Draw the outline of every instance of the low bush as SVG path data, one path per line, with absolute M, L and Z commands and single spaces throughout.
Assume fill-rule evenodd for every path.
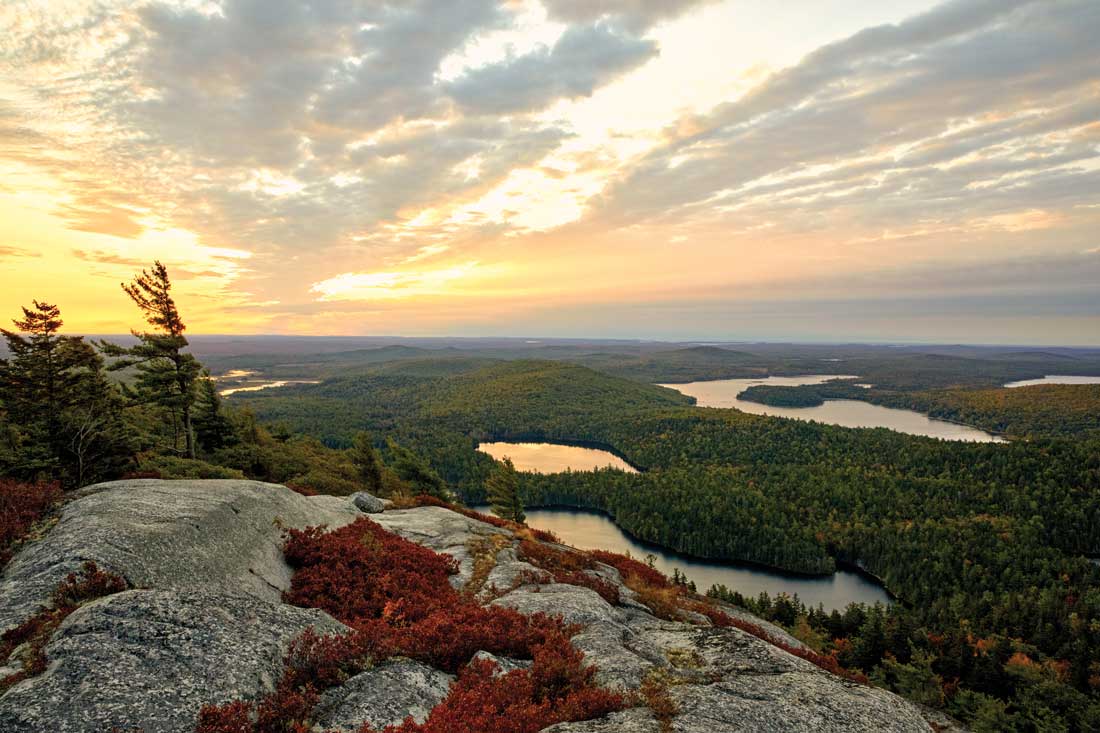
M 58 483 L 24 483 L 0 478 L 0 570 L 4 567 L 14 554 L 14 549 L 28 534 L 32 529 L 61 498 L 62 492 Z
M 119 576 L 100 570 L 94 562 L 88 560 L 79 571 L 69 574 L 55 589 L 51 597 L 51 606 L 42 608 L 23 623 L 0 636 L 0 662 L 5 661 L 16 648 L 26 643 L 29 647 L 22 658 L 22 669 L 0 680 L 0 694 L 18 682 L 44 672 L 47 665 L 44 649 L 54 632 L 71 613 L 88 601 L 122 591 L 127 588 L 126 582 Z
M 416 731 L 536 731 L 553 723 L 595 717 L 622 706 L 622 698 L 594 686 L 592 669 L 583 665 L 583 657 L 568 641 L 575 629 L 543 614 L 525 616 L 510 608 L 479 605 L 472 597 L 454 590 L 448 579 L 458 570 L 454 560 L 391 534 L 367 518 L 330 532 L 319 528 L 287 531 L 283 554 L 295 572 L 285 599 L 295 605 L 322 609 L 355 630 L 346 636 L 320 636 L 309 630 L 291 645 L 277 690 L 252 707 L 240 701 L 202 709 L 198 733 L 238 733 L 245 717 L 252 733 L 308 732 L 313 708 L 321 692 L 394 654 L 415 659 L 460 676 L 448 695 L 421 728 L 411 721 L 394 730 L 409 733 Z M 469 662 L 477 651 L 533 661 L 532 668 L 494 677 L 492 665 Z
M 619 586 L 607 580 L 583 571 L 557 571 L 552 573 L 556 582 L 586 587 L 594 591 L 611 605 L 619 605 L 621 601 Z
M 139 457 L 138 474 L 154 475 L 159 478 L 170 479 L 242 479 L 246 476 L 242 471 L 196 459 L 191 459 L 178 456 L 158 455 L 146 455 Z
M 313 468 L 309 472 L 293 477 L 287 481 L 287 486 L 292 485 L 308 487 L 316 494 L 343 496 L 350 495 L 362 490 L 364 486 L 361 482 L 350 479 L 336 472 Z
M 519 555 L 522 559 L 547 572 L 558 582 L 586 587 L 596 592 L 612 605 L 620 604 L 620 591 L 615 584 L 587 572 L 595 567 L 596 563 L 589 554 L 570 549 L 564 549 L 530 539 L 522 539 L 519 546 Z
M 594 669 L 583 666 L 581 653 L 574 649 L 563 635 L 548 641 L 534 651 L 534 662 L 530 670 L 518 670 L 499 676 L 496 664 L 486 660 L 477 660 L 464 668 L 445 699 L 433 710 L 422 725 L 408 719 L 399 726 L 388 726 L 384 733 L 534 733 L 555 724 L 597 718 L 623 708 L 624 702 L 621 695 L 596 687 L 592 680 Z M 358 733 L 378 733 L 371 726 L 365 724 Z
M 588 553 L 596 560 L 616 568 L 622 576 L 625 583 L 629 586 L 631 578 L 647 586 L 655 588 L 670 588 L 674 585 L 664 574 L 643 562 L 621 554 L 602 550 L 595 550 Z

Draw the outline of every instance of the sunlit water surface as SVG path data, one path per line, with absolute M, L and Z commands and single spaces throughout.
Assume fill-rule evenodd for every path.
M 1077 385 L 1090 384 L 1100 384 L 1100 376 L 1047 375 L 1039 379 L 1024 380 L 1007 383 L 1004 386 L 1008 388 L 1014 388 L 1038 385 L 1059 384 Z
M 841 570 L 828 577 L 805 577 L 786 574 L 751 565 L 706 561 L 675 553 L 631 538 L 602 513 L 575 509 L 554 507 L 526 510 L 527 521 L 530 526 L 554 532 L 564 543 L 583 549 L 601 549 L 630 554 L 641 560 L 652 553 L 656 568 L 671 576 L 673 569 L 678 569 L 694 582 L 700 592 L 705 592 L 711 585 L 722 584 L 747 596 L 755 596 L 764 590 L 773 596 L 779 593 L 797 594 L 802 601 L 815 606 L 820 603 L 827 609 L 842 609 L 850 602 L 889 602 L 889 596 L 879 584 L 859 573 Z
M 830 380 L 855 378 L 833 375 L 804 375 L 806 376 L 716 380 L 689 383 L 662 385 L 696 398 L 698 405 L 702 407 L 735 408 L 747 413 L 808 420 L 851 428 L 882 427 L 904 433 L 951 440 L 981 442 L 1004 442 L 1002 439 L 975 428 L 932 418 L 915 411 L 879 406 L 857 400 L 826 400 L 822 405 L 811 407 L 776 407 L 739 399 L 738 395 L 750 387 L 758 385 L 779 386 L 795 386 L 821 384 Z
M 539 473 L 556 473 L 568 470 L 579 471 L 586 471 L 610 467 L 633 473 L 638 472 L 621 458 L 607 451 L 576 446 L 545 443 L 520 443 L 492 442 L 479 445 L 478 450 L 488 454 L 499 461 L 508 456 L 518 470 Z

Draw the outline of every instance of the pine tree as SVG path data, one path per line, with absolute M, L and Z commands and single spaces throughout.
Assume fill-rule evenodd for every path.
M 505 457 L 502 462 L 495 466 L 485 485 L 487 497 L 493 513 L 502 518 L 519 523 L 525 523 L 524 505 L 519 490 L 519 476 L 510 458 Z
M 0 399 L 6 412 L 5 451 L 6 472 L 27 477 L 44 475 L 61 481 L 65 486 L 76 486 L 117 475 L 133 456 L 129 427 L 124 422 L 119 391 L 104 374 L 102 359 L 82 337 L 58 335 L 63 322 L 57 305 L 34 301 L 33 309 L 23 308 L 24 319 L 12 321 L 19 332 L 0 329 L 12 355 L 9 360 L 0 360 Z
M 197 396 L 197 384 L 202 368 L 194 356 L 183 350 L 189 345 L 184 333 L 186 327 L 171 295 L 171 285 L 166 267 L 156 260 L 151 271 L 144 270 L 129 284 L 123 283 L 122 288 L 141 311 L 147 322 L 155 329 L 151 332 L 131 331 L 140 342 L 130 348 L 104 342 L 101 346 L 106 354 L 117 359 L 109 368 L 115 370 L 136 367 L 137 396 L 140 401 L 159 405 L 169 410 L 173 417 L 174 449 L 179 452 L 179 432 L 183 432 L 185 456 L 195 459 L 196 453 L 192 415 Z
M 237 437 L 231 420 L 227 417 L 222 408 L 222 401 L 215 382 L 207 372 L 198 381 L 198 396 L 193 423 L 197 442 L 204 451 L 211 452 L 237 443 Z
M 377 496 L 383 493 L 383 464 L 370 436 L 366 431 L 360 431 L 355 435 L 351 452 L 351 457 L 361 480 L 366 487 L 368 492 Z
M 390 466 L 399 479 L 408 484 L 415 494 L 426 494 L 448 502 L 455 502 L 455 497 L 448 487 L 446 483 L 438 474 L 421 456 L 389 439 L 388 446 L 392 459 Z

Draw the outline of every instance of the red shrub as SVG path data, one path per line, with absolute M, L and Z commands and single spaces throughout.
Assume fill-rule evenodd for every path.
M 601 562 L 616 568 L 624 578 L 625 583 L 632 575 L 647 586 L 660 589 L 672 587 L 672 584 L 666 576 L 654 568 L 635 559 L 616 553 L 600 550 L 596 550 L 589 553 L 592 557 Z
M 126 590 L 127 585 L 124 579 L 119 576 L 99 569 L 95 561 L 86 561 L 79 572 L 70 573 L 57 587 L 50 598 L 56 608 L 73 610 L 85 602 Z
M 62 491 L 57 483 L 23 483 L 0 478 L 0 569 L 10 560 L 15 546 L 62 496 Z
M 286 487 L 303 496 L 311 497 L 320 495 L 319 492 L 312 488 L 307 486 L 291 483 L 287 483 Z
M 556 582 L 591 588 L 612 605 L 617 605 L 620 601 L 619 589 L 615 584 L 585 572 L 585 570 L 594 568 L 596 563 L 589 554 L 573 550 L 566 550 L 524 538 L 520 543 L 519 550 L 520 557 L 541 569 L 550 573 Z
M 386 733 L 534 733 L 556 723 L 597 718 L 622 708 L 624 703 L 620 695 L 596 687 L 591 683 L 592 670 L 581 665 L 581 657 L 564 636 L 559 636 L 536 650 L 534 666 L 529 670 L 518 670 L 495 678 L 496 666 L 487 660 L 474 661 L 462 671 L 447 696 L 432 712 L 422 725 L 409 720 L 398 726 L 386 727 Z M 359 733 L 375 733 L 370 726 L 364 724 Z
M 377 659 L 399 653 L 449 671 L 456 671 L 478 651 L 530 659 L 532 646 L 543 642 L 549 631 L 560 631 L 560 624 L 542 616 L 526 617 L 508 608 L 484 607 L 452 588 L 447 579 L 458 570 L 454 560 L 387 532 L 369 519 L 361 518 L 352 524 L 328 533 L 316 528 L 289 531 L 284 553 L 295 572 L 286 600 L 300 606 L 320 608 L 361 632 L 360 646 Z
M 343 637 L 325 637 L 308 630 L 291 645 L 277 690 L 255 705 L 255 720 L 242 724 L 252 709 L 240 703 L 204 708 L 199 733 L 224 733 L 218 726 L 246 725 L 243 729 L 224 728 L 227 733 L 243 730 L 252 733 L 306 733 L 319 694 L 381 659 L 400 654 L 451 672 L 460 671 L 460 678 L 423 730 L 442 731 L 536 731 L 553 723 L 601 715 L 622 705 L 621 698 L 594 687 L 591 669 L 583 667 L 581 654 L 571 647 L 568 636 L 576 630 L 540 613 L 527 617 L 510 608 L 482 607 L 450 585 L 449 577 L 457 571 L 454 560 L 391 534 L 367 518 L 328 533 L 320 528 L 288 531 L 283 553 L 295 572 L 286 600 L 300 606 L 322 608 L 356 631 Z M 480 649 L 501 656 L 534 660 L 532 668 L 493 678 L 493 664 L 467 664 Z M 399 729 L 406 732 L 422 730 L 410 721 Z
M 519 544 L 519 554 L 521 558 L 540 568 L 551 572 L 560 571 L 574 572 L 595 567 L 595 563 L 589 555 L 575 550 L 566 550 L 536 541 L 524 539 Z
M 0 635 L 0 662 L 6 660 L 13 650 L 27 642 L 30 648 L 23 658 L 23 669 L 0 680 L 0 695 L 19 681 L 42 673 L 48 664 L 43 650 L 54 632 L 66 618 L 82 604 L 91 600 L 125 590 L 127 586 L 122 578 L 100 570 L 94 562 L 88 560 L 79 571 L 69 574 L 57 587 L 51 596 L 52 608 L 44 607 L 20 625 Z
M 596 592 L 611 605 L 618 605 L 621 600 L 618 586 L 611 582 L 582 571 L 561 571 L 553 573 L 556 582 L 586 587 Z
M 251 733 L 252 729 L 251 717 L 252 705 L 239 701 L 235 701 L 222 706 L 206 705 L 200 711 L 196 733 Z
M 373 619 L 393 620 L 393 625 L 406 625 L 422 618 L 457 594 L 449 585 L 448 578 L 458 571 L 454 558 L 439 554 L 387 532 L 375 523 L 361 517 L 354 523 L 327 533 L 321 528 L 288 531 L 283 553 L 295 572 L 285 601 L 299 606 L 321 608 L 346 624 L 355 625 Z

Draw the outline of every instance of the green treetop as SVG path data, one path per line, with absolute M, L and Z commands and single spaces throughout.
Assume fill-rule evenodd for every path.
M 505 457 L 502 462 L 496 465 L 486 481 L 486 493 L 493 513 L 502 518 L 521 523 L 525 522 L 524 506 L 519 490 L 519 476 L 510 458 Z
M 185 456 L 195 458 L 196 450 L 192 414 L 197 397 L 197 387 L 202 368 L 194 356 L 184 351 L 189 343 L 183 334 L 186 327 L 171 295 L 171 285 L 166 267 L 157 260 L 150 272 L 144 270 L 129 284 L 123 283 L 122 288 L 137 306 L 154 330 L 147 332 L 131 331 L 140 343 L 130 347 L 107 343 L 101 344 L 105 354 L 116 358 L 110 369 L 136 368 L 136 396 L 138 401 L 161 406 L 173 416 L 173 448 L 179 452 L 179 441 L 182 433 Z

